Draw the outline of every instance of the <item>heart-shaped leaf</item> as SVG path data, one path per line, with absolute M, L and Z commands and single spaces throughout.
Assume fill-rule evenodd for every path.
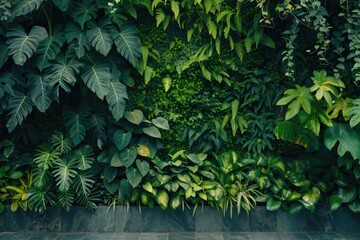
M 149 127 L 145 128 L 144 127 L 143 131 L 145 134 L 151 137 L 157 138 L 161 138 L 161 134 L 159 130 L 154 126 Z
M 281 201 L 274 200 L 273 198 L 269 199 L 267 202 L 266 209 L 270 211 L 275 211 L 279 209 L 281 205 Z
M 160 117 L 158 117 L 154 119 L 153 118 L 152 122 L 155 126 L 161 129 L 167 130 L 171 129 L 170 128 L 168 121 L 164 118 Z
M 138 155 L 145 157 L 151 157 L 150 150 L 147 146 L 142 144 L 138 144 L 138 148 L 137 149 Z
M 124 113 L 125 118 L 130 122 L 134 124 L 139 125 L 142 121 L 144 117 L 142 111 L 138 110 L 133 110 L 135 111 L 129 112 L 128 111 Z
M 52 0 L 52 1 L 56 7 L 58 7 L 61 11 L 65 12 L 68 8 L 70 3 L 70 0 Z
M 337 210 L 341 205 L 343 200 L 340 196 L 336 195 L 331 195 L 333 196 L 330 196 L 329 200 L 330 206 L 330 210 L 333 211 Z
M 131 132 L 126 133 L 122 132 L 124 131 L 118 130 L 114 132 L 112 140 L 113 140 L 113 142 L 119 151 L 123 150 L 129 143 L 132 137 L 132 136 Z
M 108 182 L 110 182 L 114 180 L 116 176 L 118 171 L 117 168 L 116 168 L 109 166 L 105 166 L 103 173 L 104 179 Z
M 137 187 L 141 181 L 143 176 L 141 174 L 139 170 L 135 168 L 131 167 L 126 169 L 126 176 L 129 182 L 133 188 Z
M 138 169 L 142 175 L 143 176 L 145 176 L 149 171 L 149 163 L 145 161 L 136 160 L 136 165 Z
M 133 147 L 127 148 L 125 149 L 120 152 L 119 156 L 125 167 L 127 167 L 127 168 L 131 166 L 135 160 L 137 155 L 137 148 L 135 146 L 131 146 Z
M 116 180 L 110 182 L 106 182 L 105 181 L 104 186 L 109 193 L 113 194 L 119 189 L 120 185 L 120 180 L 118 179 L 114 179 Z

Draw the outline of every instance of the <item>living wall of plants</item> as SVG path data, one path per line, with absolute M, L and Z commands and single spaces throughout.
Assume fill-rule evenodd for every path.
M 258 204 L 264 204 L 270 212 L 282 208 L 292 214 L 305 209 L 313 212 L 319 204 L 333 211 L 344 205 L 357 213 L 360 209 L 360 0 L 321 1 L 317 0 L 101 0 L 0 0 L 0 213 L 8 203 L 12 210 L 44 211 L 51 206 L 68 211 L 75 205 L 83 205 L 94 211 L 98 205 L 138 205 L 152 208 L 158 205 L 163 209 L 190 208 L 195 211 L 200 205 L 210 205 L 225 213 L 248 212 Z

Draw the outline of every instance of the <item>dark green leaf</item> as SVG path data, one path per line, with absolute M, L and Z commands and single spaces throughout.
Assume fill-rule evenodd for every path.
M 266 205 L 266 209 L 270 211 L 275 211 L 279 209 L 281 205 L 281 201 L 278 201 L 272 198 L 268 200 Z
M 59 159 L 55 164 L 54 170 L 52 172 L 54 176 L 56 181 L 56 185 L 58 186 L 60 192 L 64 192 L 68 191 L 73 182 L 74 179 L 77 173 L 74 169 L 76 167 L 75 162 L 71 160 L 66 162 L 63 160 Z
M 111 112 L 113 116 L 116 121 L 120 120 L 123 116 L 125 109 L 125 103 L 126 105 L 125 99 L 128 99 L 127 91 L 126 90 L 126 86 L 120 82 L 119 82 L 118 78 L 114 78 L 114 74 L 113 72 L 112 77 L 112 78 L 109 84 L 109 91 L 106 96 L 106 100 L 108 103 L 109 109 Z
M 91 19 L 95 19 L 97 14 L 97 10 L 98 10 L 96 5 L 95 2 L 91 1 L 84 1 L 80 2 L 76 2 L 73 10 L 71 13 L 71 15 L 75 22 L 77 22 L 81 27 L 81 29 L 84 29 L 85 23 L 91 20 Z
M 138 169 L 131 167 L 126 169 L 126 176 L 129 182 L 133 188 L 137 187 L 140 183 L 142 179 L 143 176 L 142 175 Z
M 52 0 L 52 1 L 56 7 L 57 7 L 63 12 L 67 11 L 68 8 L 70 4 L 70 0 Z
M 45 112 L 50 106 L 52 101 L 49 96 L 50 92 L 49 85 L 50 87 L 49 80 L 49 79 L 43 76 L 32 73 L 28 75 L 28 79 L 30 82 L 30 87 L 31 85 L 30 91 L 30 95 L 31 99 L 40 112 Z
M 91 45 L 100 53 L 106 57 L 111 49 L 113 43 L 110 32 L 110 28 L 111 22 L 109 18 L 103 18 L 99 21 L 98 25 L 95 21 L 91 21 L 87 24 L 88 28 L 87 32 L 87 36 Z
M 104 179 L 106 182 L 110 182 L 114 180 L 117 175 L 118 171 L 118 169 L 114 167 L 109 166 L 105 166 L 104 170 L 103 171 Z
M 65 27 L 65 35 L 66 41 L 70 44 L 69 48 L 70 46 L 75 52 L 78 58 L 80 58 L 84 56 L 87 50 L 91 49 L 90 48 L 90 44 L 87 37 L 85 32 L 81 30 L 81 29 L 78 24 L 71 22 L 69 22 Z
M 1 42 L 0 45 L 0 70 L 4 64 L 5 64 L 8 59 L 8 57 L 9 51 L 8 46 L 5 42 Z
M 104 98 L 108 93 L 110 89 L 110 79 L 111 75 L 110 70 L 108 66 L 108 64 L 102 63 L 99 62 L 92 65 L 85 65 L 85 66 L 82 71 L 81 77 L 84 82 L 88 87 L 90 89 L 102 100 L 104 99 Z
M 161 129 L 168 130 L 170 129 L 168 122 L 165 118 L 159 117 L 158 117 L 154 119 L 153 118 L 152 122 L 155 126 Z
M 135 160 L 137 156 L 137 148 L 134 146 L 132 146 L 132 147 L 124 149 L 120 152 L 119 156 L 125 167 L 127 167 L 127 168 L 131 166 Z
M 75 146 L 77 145 L 84 140 L 87 128 L 88 119 L 89 115 L 89 109 L 85 107 L 84 107 L 77 111 L 72 109 L 68 109 L 64 111 L 65 125 Z
M 154 126 L 149 126 L 151 127 L 144 128 L 143 131 L 145 134 L 151 137 L 157 138 L 161 138 L 161 134 L 159 130 Z
M 119 151 L 123 150 L 130 142 L 132 136 L 131 132 L 125 133 L 124 132 L 120 130 L 116 130 L 113 134 L 113 139 L 112 137 L 113 142 Z
M 74 159 L 77 163 L 77 165 L 78 169 L 82 170 L 86 170 L 90 168 L 94 160 L 94 154 L 93 149 L 88 145 L 86 145 L 82 147 L 74 152 Z
M 28 96 L 16 91 L 14 91 L 14 96 L 10 97 L 7 109 L 8 107 L 9 112 L 8 116 L 10 116 L 7 122 L 6 127 L 8 128 L 9 132 L 13 131 L 17 125 L 20 125 L 27 116 L 32 110 L 33 105 L 32 102 Z
M 337 210 L 341 205 L 343 200 L 342 199 L 342 198 L 337 195 L 334 195 L 330 196 L 329 200 L 330 206 L 330 210 L 333 211 Z
M 132 123 L 138 125 L 142 122 L 143 118 L 143 114 L 142 111 L 139 110 L 135 110 L 131 112 L 125 112 L 124 115 L 127 120 Z
M 41 4 L 44 0 L 19 0 L 18 2 L 17 0 L 15 6 L 12 7 L 12 15 L 14 16 L 18 16 L 25 15 L 39 8 Z
M 145 161 L 140 161 L 139 159 L 137 160 L 136 161 L 136 165 L 142 176 L 145 176 L 149 171 L 149 163 Z

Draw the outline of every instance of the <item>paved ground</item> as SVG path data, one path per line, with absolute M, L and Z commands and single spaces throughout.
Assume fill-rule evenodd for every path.
M 217 232 L 211 233 L 188 232 L 186 233 L 50 233 L 46 234 L 38 233 L 34 234 L 28 233 L 0 233 L 0 240 L 360 240 L 360 233 L 282 233 L 276 232 L 266 233 L 262 232 L 254 233 L 256 232 L 246 233 L 221 233 Z

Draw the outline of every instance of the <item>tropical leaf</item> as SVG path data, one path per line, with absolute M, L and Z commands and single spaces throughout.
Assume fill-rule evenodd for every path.
M 337 142 L 339 142 L 337 149 L 337 152 L 341 157 L 345 155 L 346 152 L 349 152 L 354 159 L 360 159 L 360 135 L 355 131 L 348 125 L 344 124 L 340 124 L 334 123 L 333 126 L 326 129 L 324 135 L 324 144 L 330 151 L 334 148 Z
M 16 75 L 12 73 L 8 72 L 2 72 L 0 75 L 0 99 L 7 93 L 11 95 L 15 94 L 14 93 L 12 87 L 15 84 L 16 80 Z
M 101 200 L 101 193 L 99 192 L 93 192 L 87 195 L 81 194 L 76 198 L 77 202 L 83 205 L 87 208 L 94 211 L 95 209 L 96 211 L 97 206 L 96 202 L 100 202 Z
M 142 122 L 144 117 L 142 111 L 138 110 L 135 110 L 131 112 L 125 112 L 124 115 L 127 120 L 132 123 L 138 125 Z
M 54 169 L 52 172 L 55 178 L 56 182 L 56 186 L 58 186 L 60 192 L 64 192 L 68 191 L 73 182 L 75 177 L 76 177 L 77 173 L 75 169 L 76 167 L 76 163 L 74 160 L 64 161 L 63 159 L 59 159 L 54 165 Z
M 27 116 L 32 110 L 33 105 L 31 100 L 29 96 L 25 95 L 24 94 L 17 91 L 14 91 L 14 95 L 10 97 L 9 102 L 7 108 L 10 112 L 8 114 L 9 118 L 7 122 L 6 127 L 7 127 L 9 132 L 13 131 L 17 125 L 20 125 Z
M 71 13 L 71 15 L 75 22 L 77 22 L 81 27 L 81 29 L 84 29 L 85 23 L 91 20 L 91 19 L 95 19 L 97 14 L 97 10 L 98 10 L 95 2 L 91 1 L 83 1 L 81 2 L 76 2 L 73 10 Z
M 313 100 L 312 94 L 311 96 L 310 91 L 307 87 L 300 87 L 299 85 L 295 85 L 296 89 L 289 89 L 284 92 L 284 95 L 286 95 L 277 102 L 276 105 L 285 105 L 289 104 L 288 108 L 286 113 L 285 120 L 288 120 L 292 118 L 299 113 L 300 109 L 300 107 L 302 107 L 306 113 L 310 114 L 311 112 L 311 103 Z
M 95 181 L 91 179 L 91 174 L 81 173 L 77 175 L 74 181 L 74 185 L 76 192 L 81 194 L 82 195 L 88 196 L 93 188 L 93 183 L 94 185 Z
M 88 87 L 90 89 L 101 99 L 103 100 L 104 98 L 108 93 L 110 89 L 110 79 L 111 77 L 110 70 L 107 63 L 95 63 L 92 65 L 85 65 L 85 66 L 82 71 L 81 76 L 81 77 L 84 82 Z
M 16 17 L 18 16 L 25 15 L 35 10 L 39 9 L 39 8 L 41 4 L 44 0 L 19 0 L 18 2 L 17 0 L 15 6 L 13 6 L 12 11 L 12 15 Z
M 38 26 L 34 26 L 30 31 L 28 35 L 22 26 L 19 25 L 10 29 L 7 33 L 7 41 L 6 41 L 9 46 L 9 51 L 10 49 L 9 55 L 13 55 L 13 59 L 16 64 L 22 66 L 35 52 L 40 42 L 44 39 L 48 37 L 47 32 L 45 28 Z
M 348 111 L 343 115 L 346 117 L 351 117 L 349 123 L 352 128 L 360 124 L 360 98 L 358 99 L 351 100 L 351 105 L 348 109 Z
M 82 170 L 86 170 L 90 168 L 94 160 L 94 154 L 93 149 L 88 145 L 86 145 L 82 147 L 74 152 L 74 159 L 77 164 L 78 169 Z
M 53 167 L 54 163 L 58 160 L 60 156 L 60 152 L 56 149 L 55 150 L 48 146 L 43 144 L 43 145 L 38 146 L 35 151 L 36 152 L 34 156 L 34 163 L 36 164 L 37 168 L 47 170 Z
M 126 90 L 126 86 L 120 82 L 119 83 L 118 77 L 115 76 L 117 75 L 112 74 L 111 80 L 109 86 L 109 91 L 106 96 L 106 101 L 107 99 L 109 109 L 111 112 L 115 120 L 118 121 L 121 117 L 122 119 L 125 109 L 125 103 L 126 105 L 125 99 L 128 99 L 127 91 Z
M 111 29 L 111 33 L 118 52 L 125 58 L 134 66 L 135 66 L 138 61 L 141 57 L 141 47 L 140 42 L 138 38 L 136 29 L 133 25 L 126 24 L 121 27 L 121 31 L 118 30 L 118 28 L 114 27 Z
M 31 209 L 36 212 L 41 212 L 45 211 L 47 206 L 51 206 L 55 204 L 55 198 L 54 194 L 51 193 L 46 190 L 35 188 L 31 188 L 27 194 L 27 203 L 30 209 Z
M 157 127 L 165 130 L 169 130 L 170 128 L 168 121 L 164 118 L 160 117 L 158 117 L 154 119 L 153 118 L 152 123 Z
M 124 132 L 120 130 L 116 130 L 113 134 L 113 139 L 112 137 L 113 142 L 118 150 L 120 151 L 122 150 L 129 144 L 132 137 L 132 136 L 131 132 L 125 133 Z
M 56 7 L 57 7 L 63 12 L 67 11 L 68 8 L 70 4 L 70 0 L 52 0 L 52 1 Z
M 30 95 L 31 99 L 40 112 L 45 112 L 50 106 L 52 102 L 52 101 L 49 96 L 50 92 L 49 87 L 50 86 L 48 78 L 41 75 L 31 73 L 28 75 L 28 79 L 30 83 Z
M 161 138 L 161 134 L 159 130 L 154 126 L 149 126 L 151 127 L 144 128 L 143 131 L 146 135 L 156 138 Z
M 8 46 L 5 42 L 1 42 L 0 45 L 0 69 L 1 69 L 8 59 L 8 57 L 9 51 Z
M 109 18 L 103 18 L 99 21 L 98 25 L 95 21 L 91 21 L 87 24 L 88 28 L 87 32 L 87 36 L 91 45 L 100 53 L 105 56 L 107 56 L 112 47 L 113 41 L 111 37 L 110 30 L 111 22 Z
M 54 29 L 54 31 L 53 35 L 46 38 L 41 41 L 36 52 L 36 65 L 41 72 L 42 70 L 50 65 L 49 60 L 54 60 L 57 56 L 60 51 L 61 46 L 62 47 L 65 40 L 63 33 L 59 27 Z
M 72 109 L 68 109 L 64 111 L 65 125 L 75 146 L 79 144 L 80 142 L 84 140 L 87 128 L 87 125 L 89 113 L 89 109 L 85 107 L 84 107 L 79 110 L 80 111 L 75 111 Z
M 62 132 L 57 132 L 51 136 L 51 143 L 56 150 L 60 152 L 60 154 L 65 154 L 70 152 L 73 146 L 70 138 L 64 136 Z
M 94 137 L 95 135 L 97 143 L 97 144 L 100 149 L 104 141 L 106 141 L 107 137 L 106 129 L 107 125 L 105 118 L 105 116 L 103 113 L 97 112 L 92 115 L 90 120 L 90 124 L 89 126 L 92 131 Z
M 52 175 L 50 171 L 40 168 L 35 168 L 32 170 L 33 180 L 34 185 L 36 188 L 40 188 L 40 189 L 48 185 L 49 184 L 52 178 Z
M 139 170 L 133 167 L 130 167 L 126 169 L 126 176 L 129 182 L 133 188 L 137 187 L 140 183 L 143 177 Z
M 66 41 L 70 44 L 69 48 L 70 46 L 75 52 L 78 58 L 80 58 L 84 56 L 87 50 L 91 49 L 90 48 L 90 44 L 87 37 L 86 32 L 82 31 L 78 24 L 71 22 L 67 24 L 65 28 L 65 35 Z
M 118 25 L 116 26 L 121 27 L 127 20 L 126 14 L 125 16 L 124 13 L 125 13 L 123 9 L 124 8 L 120 8 L 112 9 L 106 8 L 105 14 L 111 19 L 112 23 Z
M 127 168 L 131 166 L 135 160 L 137 156 L 137 148 L 135 146 L 131 146 L 133 147 L 127 148 L 125 149 L 120 152 L 119 157 L 123 163 L 126 168 L 127 166 Z
M 70 86 L 73 86 L 76 82 L 76 74 L 80 73 L 80 68 L 82 64 L 74 59 L 68 59 L 61 57 L 59 57 L 56 63 L 51 64 L 51 65 L 47 70 L 47 75 L 49 79 L 50 83 L 50 86 L 56 86 L 58 90 L 59 88 L 60 87 L 67 92 L 71 92 Z
M 58 194 L 58 198 L 61 208 L 65 210 L 66 211 L 70 211 L 71 208 L 74 202 L 75 198 L 75 192 L 73 191 L 68 191 L 66 192 L 62 192 Z

